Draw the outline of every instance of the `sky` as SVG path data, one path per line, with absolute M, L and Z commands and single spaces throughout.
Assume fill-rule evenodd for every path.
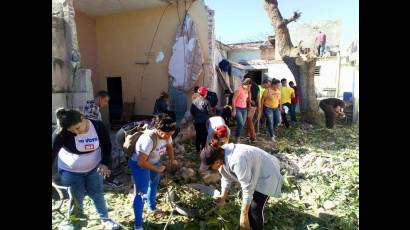
M 267 15 L 264 9 L 264 0 L 205 0 L 206 5 L 215 11 L 215 29 L 216 39 L 226 44 L 248 41 L 262 40 L 268 34 L 273 34 L 273 28 Z M 297 10 L 302 12 L 302 17 L 296 22 L 309 22 L 323 20 L 341 20 L 341 47 L 345 47 L 354 39 L 358 38 L 359 24 L 359 0 L 278 0 L 279 10 L 284 18 L 288 18 Z

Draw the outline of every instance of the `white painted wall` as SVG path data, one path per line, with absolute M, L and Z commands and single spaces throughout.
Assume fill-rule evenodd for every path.
M 354 101 L 353 122 L 359 123 L 359 68 L 357 65 L 355 68 L 353 86 L 353 99 Z
M 228 59 L 232 61 L 237 62 L 244 61 L 257 60 L 261 59 L 261 51 L 258 49 L 236 49 L 228 52 Z
M 355 74 L 355 68 L 354 66 L 342 65 L 341 68 L 340 76 L 340 80 L 339 97 L 342 97 L 344 92 L 351 92 L 353 93 L 354 88 L 354 84 L 353 82 Z
M 268 70 L 267 75 L 268 75 L 270 80 L 272 80 L 274 78 L 281 80 L 282 78 L 286 78 L 288 81 L 293 81 L 295 82 L 293 75 L 285 63 L 281 63 L 279 64 L 269 64 L 268 66 Z
M 315 76 L 315 82 L 316 92 L 320 92 L 321 91 L 325 88 L 336 88 L 337 86 L 337 76 L 338 60 L 336 59 L 332 59 L 330 60 L 321 60 L 317 61 L 316 66 L 321 66 L 320 70 L 320 74 L 319 76 Z

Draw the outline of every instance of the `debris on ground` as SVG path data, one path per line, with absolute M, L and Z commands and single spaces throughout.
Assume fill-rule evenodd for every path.
M 276 145 L 274 149 L 271 140 L 267 137 L 266 130 L 262 125 L 256 141 L 252 143 L 245 140 L 241 143 L 257 146 L 277 157 L 281 163 L 284 182 L 281 199 L 270 198 L 264 210 L 265 224 L 270 229 L 359 229 L 359 199 L 358 126 L 340 124 L 334 129 L 328 129 L 321 125 L 297 124 L 287 129 L 281 127 L 278 132 Z M 227 202 L 224 208 L 218 208 L 214 203 L 215 209 L 212 214 L 204 218 L 191 218 L 174 212 L 167 229 L 237 229 L 239 225 L 241 198 L 239 186 L 233 186 L 229 191 Z M 176 157 L 181 163 L 181 167 L 176 172 L 167 174 L 168 180 L 180 187 L 190 183 L 198 183 L 209 184 L 220 190 L 220 179 L 212 175 L 202 175 L 198 173 L 200 158 L 196 153 L 193 138 L 185 138 L 178 143 L 185 149 L 177 146 Z M 134 218 L 132 203 L 128 195 L 132 184 L 129 175 L 125 175 L 123 182 L 127 185 L 119 189 L 112 189 L 106 188 L 105 195 L 110 218 L 117 221 L 127 229 L 132 229 Z M 163 229 L 173 209 L 166 198 L 165 174 L 162 174 L 157 199 L 158 207 L 164 210 L 164 213 L 157 215 L 144 214 L 144 229 L 150 230 Z M 87 196 L 84 202 L 84 212 L 88 219 L 80 219 L 76 221 L 84 229 L 103 229 L 91 200 Z M 195 206 L 203 197 L 193 196 L 181 193 L 181 202 L 190 206 Z M 58 229 L 58 224 L 65 220 L 59 213 L 53 213 L 52 221 L 54 229 Z M 60 204 L 57 200 L 52 200 L 53 207 Z

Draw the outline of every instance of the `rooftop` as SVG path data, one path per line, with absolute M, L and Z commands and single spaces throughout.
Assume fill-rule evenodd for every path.
M 264 45 L 265 43 L 265 41 L 255 41 L 253 42 L 237 43 L 229 44 L 225 44 L 228 46 L 233 49 L 259 49 L 261 45 Z

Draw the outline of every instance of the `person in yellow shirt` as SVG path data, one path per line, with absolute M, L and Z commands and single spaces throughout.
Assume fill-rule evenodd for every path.
M 260 91 L 259 95 L 260 99 L 261 99 L 264 92 L 266 88 L 270 88 L 271 86 L 271 81 L 268 79 L 264 79 L 261 86 L 260 84 L 259 87 L 259 93 Z
M 282 86 L 281 87 L 281 103 L 282 109 L 281 114 L 283 122 L 287 128 L 289 127 L 289 123 L 287 119 L 287 111 L 289 111 L 291 107 L 291 99 L 295 97 L 294 89 L 287 85 L 287 79 L 283 78 L 281 81 Z
M 259 104 L 259 111 L 263 108 L 263 112 L 265 117 L 267 120 L 267 126 L 269 134 L 269 135 L 274 143 L 275 141 L 275 136 L 274 131 L 278 126 L 280 122 L 280 110 L 281 98 L 280 81 L 276 79 L 272 81 L 272 84 L 270 88 L 266 88 L 262 96 L 261 100 Z M 258 119 L 260 119 L 261 113 L 259 113 Z

